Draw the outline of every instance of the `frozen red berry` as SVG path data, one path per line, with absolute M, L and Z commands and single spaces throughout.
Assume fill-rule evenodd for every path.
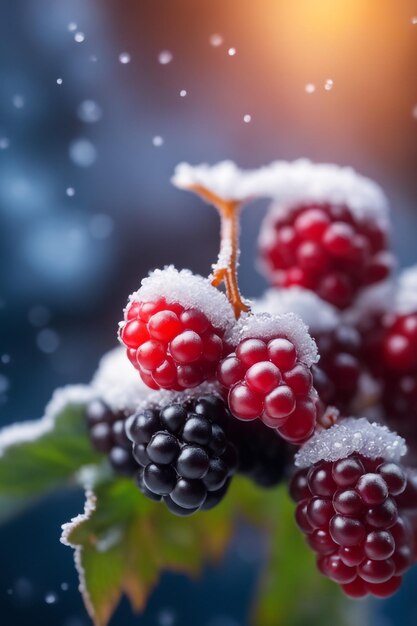
M 357 293 L 362 287 L 382 280 L 390 274 L 393 264 L 393 257 L 387 250 L 387 232 L 385 222 L 379 219 L 376 211 L 356 211 L 354 205 L 327 202 L 307 203 L 301 202 L 287 207 L 280 206 L 269 213 L 263 224 L 260 237 L 260 255 L 264 272 L 274 285 L 284 287 L 300 286 L 315 291 L 325 300 L 342 309 L 349 306 Z
M 225 351 L 224 334 L 226 330 L 233 322 L 233 312 L 225 296 L 211 285 L 208 281 L 185 270 L 179 272 L 171 267 L 164 270 L 157 270 L 142 282 L 142 287 L 131 297 L 125 312 L 125 317 L 119 332 L 120 339 L 127 349 L 127 356 L 148 386 L 155 389 L 161 388 L 177 390 L 191 388 L 213 378 L 218 364 Z
M 229 408 L 234 416 L 243 420 L 251 420 L 259 418 L 268 426 L 276 429 L 283 438 L 292 443 L 299 443 L 306 440 L 314 431 L 317 416 L 316 393 L 313 387 L 313 379 L 310 366 L 316 359 L 316 347 L 301 320 L 292 315 L 272 316 L 263 314 L 250 316 L 237 324 L 230 342 L 235 346 L 235 351 L 222 360 L 218 368 L 217 377 L 228 393 Z
M 322 433 L 317 433 L 297 455 L 297 463 L 305 466 L 294 474 L 290 486 L 290 494 L 297 503 L 296 521 L 317 556 L 317 564 L 321 573 L 340 584 L 347 595 L 356 598 L 370 594 L 384 598 L 397 590 L 402 576 L 415 560 L 415 542 L 407 508 L 417 511 L 417 497 L 413 497 L 414 485 L 397 459 L 405 451 L 403 440 L 383 427 L 372 425 L 362 419 L 356 420 L 352 418 Z

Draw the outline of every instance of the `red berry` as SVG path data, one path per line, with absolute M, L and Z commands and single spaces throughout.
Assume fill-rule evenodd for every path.
M 259 418 L 268 426 L 275 429 L 287 441 L 298 444 L 306 440 L 314 431 L 317 415 L 317 397 L 313 385 L 313 377 L 308 366 L 304 364 L 304 360 L 311 363 L 311 356 L 307 355 L 304 347 L 311 345 L 313 356 L 316 348 L 311 338 L 304 327 L 300 326 L 300 332 L 305 334 L 302 354 L 298 355 L 296 343 L 290 338 L 297 321 L 291 316 L 287 317 L 291 330 L 289 335 L 285 336 L 285 317 L 264 315 L 255 315 L 243 320 L 243 324 L 234 331 L 239 340 L 233 339 L 237 343 L 234 353 L 227 356 L 220 362 L 217 373 L 217 380 L 227 389 L 229 406 L 233 415 L 241 420 Z M 251 330 L 251 323 L 256 337 L 245 337 Z M 277 329 L 277 336 L 272 336 L 275 325 Z M 298 335 L 295 340 L 301 343 Z
M 341 585 L 346 594 L 355 598 L 363 597 L 369 593 L 381 598 L 395 592 L 401 582 L 401 577 L 417 557 L 412 529 L 405 514 L 399 507 L 401 498 L 408 503 L 410 499 L 404 499 L 408 484 L 407 473 L 396 463 L 367 458 L 357 454 L 331 462 L 319 461 L 308 469 L 301 469 L 294 474 L 290 484 L 290 494 L 298 502 L 296 518 L 298 526 L 306 535 L 307 543 L 317 555 L 317 565 L 321 573 Z M 417 513 L 417 501 L 415 497 L 412 505 Z M 401 493 L 397 502 L 394 494 L 397 490 Z
M 179 390 L 196 386 L 206 380 L 214 378 L 216 369 L 224 350 L 223 331 L 216 329 L 202 311 L 183 307 L 180 303 L 167 303 L 163 297 L 154 301 L 132 302 L 128 308 L 125 316 L 126 321 L 120 332 L 120 339 L 128 349 L 128 358 L 139 371 L 142 378 L 147 385 L 155 389 L 162 388 Z
M 392 256 L 387 250 L 388 243 L 385 230 L 371 217 L 358 216 L 350 207 L 323 203 L 318 205 L 302 204 L 268 215 L 261 230 L 260 243 L 260 254 L 265 272 L 275 285 L 286 287 L 297 285 L 314 291 L 339 308 L 344 308 L 350 305 L 354 297 L 362 287 L 382 280 L 387 277 L 392 270 L 393 264 Z

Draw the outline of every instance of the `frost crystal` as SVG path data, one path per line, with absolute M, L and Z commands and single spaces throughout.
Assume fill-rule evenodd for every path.
M 130 296 L 128 306 L 135 301 L 154 301 L 163 297 L 167 303 L 179 303 L 187 309 L 194 308 L 203 311 L 215 328 L 225 330 L 234 323 L 234 317 L 232 307 L 224 294 L 210 284 L 209 280 L 184 269 L 180 271 L 169 265 L 162 270 L 158 269 L 150 273 L 149 277 L 143 279 L 139 290 Z
M 371 459 L 381 458 L 385 460 L 398 462 L 407 452 L 407 447 L 404 439 L 384 426 L 375 423 L 371 423 L 365 418 L 351 418 L 346 419 L 326 430 L 315 434 L 297 453 L 295 457 L 295 466 L 300 467 L 308 467 L 322 460 L 331 462 L 347 457 L 353 453 L 357 453 Z
M 142 410 L 146 408 L 161 408 L 173 403 L 183 403 L 207 395 L 214 395 L 220 398 L 222 397 L 220 385 L 215 382 L 205 382 L 200 385 L 193 388 L 182 391 L 178 391 L 162 390 L 154 391 L 148 394 L 147 398 L 142 401 L 137 410 Z
M 133 412 L 137 407 L 147 396 L 150 392 L 149 388 L 144 384 L 136 370 L 131 365 L 126 356 L 126 350 L 120 346 L 105 354 L 101 360 L 97 371 L 92 381 L 91 385 L 92 393 L 110 407 L 113 412 L 126 411 Z
M 316 343 L 309 334 L 306 326 L 300 317 L 292 313 L 288 313 L 281 315 L 271 315 L 267 313 L 260 313 L 253 315 L 243 315 L 238 321 L 226 339 L 234 346 L 237 346 L 240 341 L 247 338 L 260 338 L 266 340 L 282 337 L 286 338 L 293 343 L 296 349 L 298 358 L 300 361 L 309 367 L 318 361 L 318 353 Z
M 340 321 L 338 311 L 330 304 L 324 301 L 317 295 L 313 292 L 299 287 L 294 287 L 290 289 L 270 289 L 265 292 L 262 297 L 253 303 L 252 310 L 255 314 L 264 312 L 274 315 L 281 315 L 287 313 L 295 313 L 301 318 L 313 334 L 328 331 L 334 330 Z
M 56 416 L 70 404 L 77 405 L 83 405 L 93 398 L 89 386 L 79 385 L 75 386 L 69 386 L 56 390 L 45 410 L 45 414 L 42 419 L 13 424 L 5 428 L 0 431 L 0 459 L 8 447 L 18 444 L 36 440 L 53 430 L 55 422 Z
M 357 220 L 362 221 L 369 219 L 377 221 L 383 229 L 388 229 L 388 205 L 387 200 L 381 188 L 373 181 L 358 174 L 351 167 L 341 167 L 331 164 L 314 164 L 307 160 L 302 159 L 291 163 L 277 162 L 264 169 L 263 184 L 267 195 L 277 199 L 278 203 L 271 212 L 270 219 L 288 215 L 295 207 L 301 203 L 329 202 L 333 204 L 343 204 L 348 206 Z
M 402 315 L 405 315 L 417 312 L 417 265 L 416 265 L 402 271 L 399 277 L 396 299 L 396 312 Z
M 315 164 L 306 159 L 300 159 L 293 162 L 276 161 L 266 166 L 252 170 L 242 170 L 231 161 L 224 161 L 212 166 L 205 164 L 194 166 L 183 162 L 176 167 L 172 181 L 175 186 L 186 190 L 201 185 L 224 200 L 245 200 L 257 197 L 275 198 L 280 204 L 275 210 L 275 214 L 284 215 L 299 203 L 318 202 L 330 202 L 336 204 L 346 204 L 358 220 L 376 219 L 384 228 L 388 228 L 388 203 L 382 189 L 373 181 L 358 174 L 351 167 L 341 167 L 331 164 Z
M 365 288 L 360 291 L 356 299 L 352 308 L 342 313 L 342 318 L 348 323 L 355 324 L 362 319 L 364 315 L 382 314 L 394 310 L 397 296 L 397 285 L 395 281 L 390 278 Z

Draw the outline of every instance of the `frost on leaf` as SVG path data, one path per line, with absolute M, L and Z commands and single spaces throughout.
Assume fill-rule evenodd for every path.
M 276 338 L 285 338 L 292 342 L 296 349 L 298 359 L 303 363 L 309 367 L 318 361 L 318 353 L 316 343 L 309 334 L 307 327 L 300 317 L 292 313 L 288 313 L 281 315 L 271 315 L 267 313 L 259 313 L 255 315 L 244 315 L 240 318 L 227 338 L 231 345 L 236 346 L 244 339 L 253 338 L 260 338 L 267 341 Z
M 187 309 L 195 308 L 203 312 L 215 328 L 225 330 L 234 322 L 233 310 L 225 295 L 210 284 L 209 280 L 193 273 L 186 269 L 179 271 L 171 266 L 151 272 L 149 276 L 143 279 L 139 290 L 130 296 L 128 307 L 134 301 L 155 301 L 163 297 L 167 303 L 178 303 Z
M 300 317 L 313 334 L 324 332 L 330 332 L 336 328 L 340 321 L 339 311 L 329 303 L 321 299 L 318 295 L 311 291 L 300 287 L 293 287 L 290 289 L 280 289 L 276 288 L 267 290 L 260 299 L 256 300 L 252 306 L 252 312 L 257 313 L 265 312 L 274 315 L 280 315 L 288 313 L 294 313 Z
M 75 563 L 79 577 L 81 591 L 87 610 L 96 626 L 106 626 L 123 595 L 128 597 L 135 612 L 143 608 L 149 594 L 158 581 L 163 571 L 172 570 L 194 575 L 198 573 L 206 561 L 220 558 L 231 535 L 233 521 L 230 509 L 223 507 L 193 519 L 176 517 L 157 503 L 149 501 L 140 493 L 132 480 L 114 480 L 97 486 L 94 491 L 87 491 L 84 512 L 62 527 L 62 543 L 73 548 Z
M 330 462 L 345 458 L 354 453 L 360 454 L 371 459 L 382 458 L 387 461 L 393 461 L 397 462 L 407 453 L 407 447 L 404 439 L 384 426 L 375 423 L 371 423 L 365 418 L 346 418 L 327 430 L 317 433 L 303 445 L 295 457 L 295 464 L 299 467 L 308 467 L 322 460 Z
M 26 422 L 9 426 L 0 431 L 0 498 L 6 498 L 12 507 L 14 498 L 35 497 L 67 483 L 84 466 L 97 462 L 97 456 L 92 449 L 87 434 L 84 413 L 86 404 L 91 397 L 91 389 L 85 386 L 71 386 L 56 391 L 46 409 L 44 417 L 37 421 Z

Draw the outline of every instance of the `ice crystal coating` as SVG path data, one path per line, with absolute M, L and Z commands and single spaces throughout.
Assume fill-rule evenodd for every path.
M 247 190 L 247 185 L 252 172 L 242 170 L 235 165 L 232 161 L 224 161 L 212 166 L 206 164 L 202 164 L 197 166 L 193 166 L 187 163 L 180 163 L 175 169 L 174 175 L 171 180 L 176 187 L 183 189 L 192 189 L 198 187 L 203 187 L 215 194 L 220 198 L 226 200 L 243 200 L 247 199 L 252 195 L 250 190 Z
M 335 204 L 346 204 L 359 221 L 367 219 L 377 220 L 384 228 L 388 228 L 388 202 L 381 188 L 374 181 L 358 174 L 352 167 L 342 167 L 332 164 L 316 164 L 306 159 L 299 159 L 293 162 L 276 161 L 266 166 L 252 170 L 242 170 L 231 161 L 224 161 L 214 165 L 203 164 L 195 166 L 185 163 L 178 164 L 171 182 L 176 186 L 185 189 L 191 189 L 201 186 L 225 200 L 245 200 L 256 197 L 264 197 L 276 199 L 281 204 L 275 209 L 279 214 L 286 213 L 299 203 L 329 202 Z
M 407 452 L 407 447 L 404 439 L 384 426 L 375 423 L 371 423 L 365 418 L 347 418 L 326 430 L 315 434 L 297 453 L 295 457 L 295 465 L 299 467 L 308 467 L 322 460 L 331 462 L 347 457 L 353 453 L 357 453 L 371 459 L 381 458 L 385 460 L 398 462 Z
M 406 315 L 417 312 L 417 265 L 415 265 L 402 271 L 399 277 L 398 282 L 396 298 L 396 312 L 402 315 Z
M 93 394 L 105 403 L 113 412 L 126 411 L 133 411 L 149 394 L 149 387 L 146 386 L 134 370 L 126 357 L 126 350 L 122 347 L 117 347 L 103 356 L 91 383 L 91 387 Z
M 259 313 L 254 315 L 248 314 L 242 316 L 237 322 L 227 337 L 227 339 L 233 346 L 237 346 L 242 340 L 250 338 L 258 338 L 268 341 L 274 338 L 282 337 L 287 339 L 292 342 L 296 349 L 298 360 L 309 367 L 318 361 L 318 352 L 316 343 L 310 335 L 307 327 L 301 318 L 293 313 L 288 313 L 281 315 L 272 315 L 268 313 Z
M 57 415 L 69 405 L 85 405 L 88 401 L 92 399 L 92 393 L 90 387 L 83 385 L 72 385 L 56 390 L 46 408 L 44 416 L 39 420 L 34 420 L 13 424 L 4 428 L 0 432 L 0 459 L 6 449 L 14 445 L 37 440 L 44 435 L 54 429 L 55 422 Z
M 179 271 L 172 266 L 168 266 L 163 269 L 155 269 L 150 275 L 142 280 L 140 288 L 129 297 L 128 308 L 134 301 L 154 301 L 164 298 L 167 303 L 179 303 L 186 309 L 194 308 L 203 312 L 215 328 L 225 330 L 234 323 L 234 316 L 232 307 L 224 294 L 211 285 L 210 281 L 202 276 L 193 274 L 190 270 L 184 269 Z
M 174 391 L 162 389 L 148 393 L 147 397 L 142 399 L 141 403 L 136 408 L 137 411 L 143 410 L 147 408 L 154 408 L 158 409 L 173 403 L 183 403 L 207 395 L 214 395 L 222 399 L 222 395 L 220 385 L 216 382 L 205 382 L 195 387 L 181 391 Z
M 380 282 L 360 290 L 354 302 L 353 306 L 342 313 L 342 319 L 348 323 L 355 325 L 364 316 L 377 315 L 392 311 L 394 310 L 398 292 L 395 280 L 389 278 Z
M 338 310 L 329 303 L 323 300 L 316 294 L 309 290 L 298 287 L 294 287 L 289 289 L 280 289 L 276 288 L 267 290 L 260 299 L 256 300 L 252 305 L 252 312 L 257 313 L 265 312 L 274 315 L 280 315 L 288 313 L 294 313 L 300 317 L 310 330 L 314 333 L 328 332 L 334 330 L 340 322 L 340 316 Z
M 96 510 L 97 506 L 97 498 L 93 491 L 86 489 L 85 496 L 86 498 L 83 513 L 76 516 L 69 522 L 62 525 L 62 533 L 60 541 L 63 545 L 70 547 L 74 549 L 74 561 L 77 572 L 79 576 L 79 589 L 82 594 L 87 610 L 91 618 L 95 620 L 95 609 L 88 590 L 85 571 L 82 565 L 82 556 L 83 546 L 72 543 L 69 538 L 73 531 L 82 524 L 88 521 Z

